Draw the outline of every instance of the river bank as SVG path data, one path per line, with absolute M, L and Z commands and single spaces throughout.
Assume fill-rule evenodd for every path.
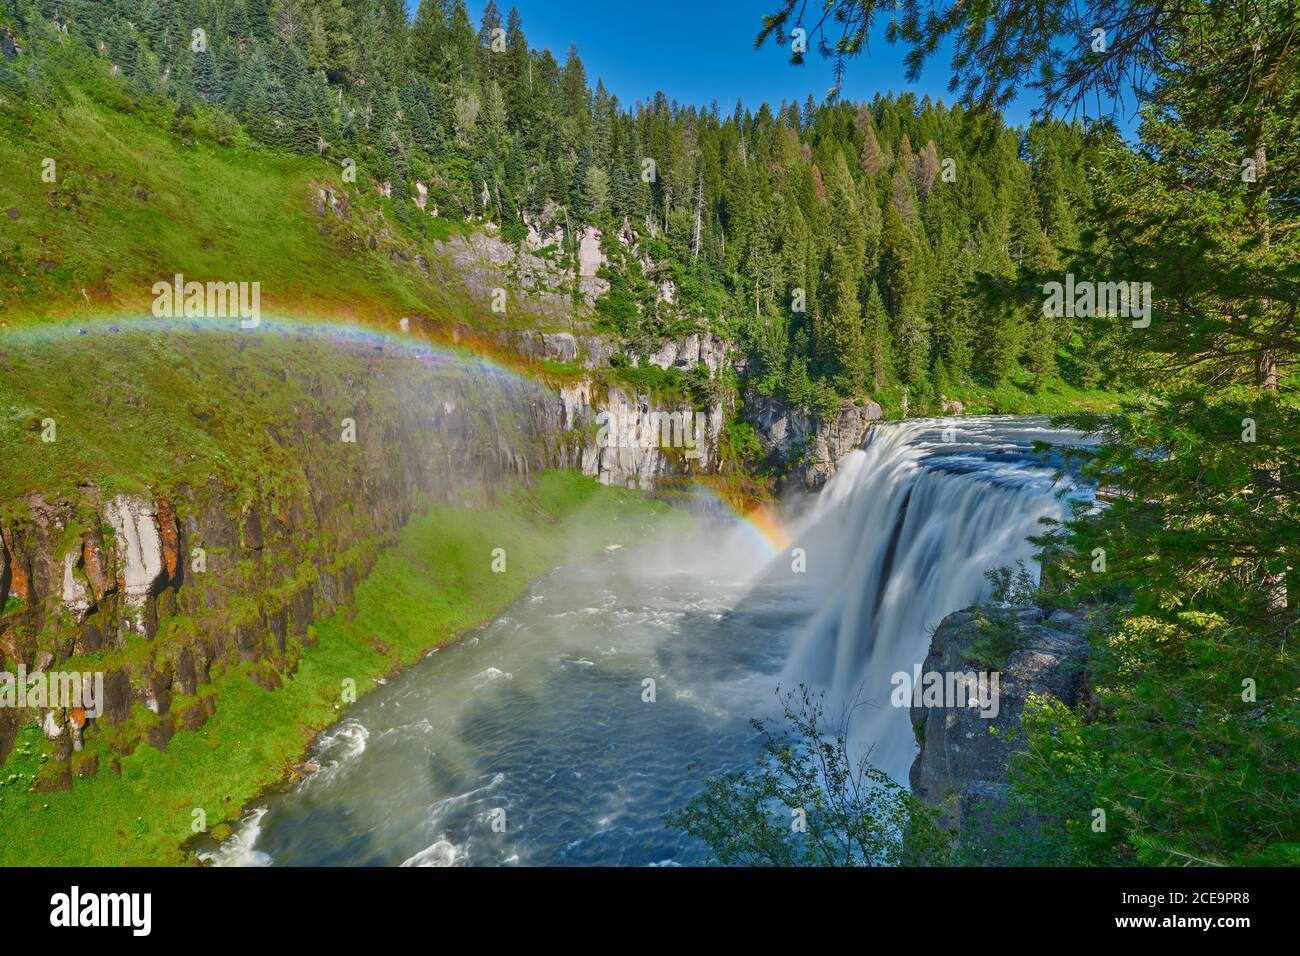
M 199 819 L 218 837 L 248 799 L 283 778 L 317 731 L 345 714 L 344 681 L 353 681 L 358 697 L 422 655 L 492 619 L 522 593 L 527 584 L 563 560 L 604 547 L 645 539 L 668 513 L 667 507 L 625 490 L 605 488 L 577 474 L 542 473 L 534 487 L 505 490 L 491 510 L 437 505 L 411 523 L 357 588 L 353 605 L 313 626 L 316 645 L 305 649 L 295 673 L 272 692 L 249 680 L 248 668 L 237 668 L 216 679 L 208 692 L 220 700 L 212 717 L 196 732 L 175 734 L 164 751 L 145 745 L 120 759 L 120 774 L 102 772 L 58 793 L 30 793 L 23 783 L 40 768 L 39 728 L 25 727 L 0 796 L 0 865 L 41 863 L 70 865 L 179 864 L 191 859 L 181 850 Z M 493 572 L 493 547 L 505 548 L 505 571 Z

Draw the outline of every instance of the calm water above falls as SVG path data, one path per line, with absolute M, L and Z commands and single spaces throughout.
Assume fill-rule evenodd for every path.
M 969 418 L 946 422 L 913 421 L 877 427 L 865 450 L 851 454 L 823 492 L 787 517 L 792 545 L 806 550 L 807 573 L 792 574 L 790 554 L 775 554 L 750 527 L 711 519 L 696 536 L 642 548 L 612 547 L 593 561 L 556 570 L 476 636 L 440 650 L 350 707 L 345 719 L 320 736 L 312 755 L 322 768 L 301 785 L 255 804 L 233 838 L 207 856 L 215 863 L 294 865 L 693 864 L 705 860 L 701 847 L 663 826 L 663 816 L 698 792 L 703 773 L 747 764 L 758 749 L 748 718 L 774 713 L 777 687 L 808 681 L 841 704 L 861 700 L 853 728 L 856 741 L 874 746 L 873 761 L 903 781 L 916 749 L 906 711 L 889 706 L 890 675 L 924 659 L 931 629 L 946 614 L 969 604 L 985 590 L 984 570 L 1030 556 L 1024 536 L 1064 509 L 1052 469 L 1028 453 L 1034 439 L 1074 443 L 1076 434 L 1051 431 L 1040 418 Z M 643 702 L 644 679 L 656 681 L 656 701 Z

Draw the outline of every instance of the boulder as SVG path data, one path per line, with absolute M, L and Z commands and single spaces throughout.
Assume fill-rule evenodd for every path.
M 1084 666 L 1088 652 L 1086 619 L 1058 611 L 1045 622 L 1041 611 L 1035 608 L 1007 616 L 1019 632 L 1019 642 L 999 670 L 996 713 L 973 707 L 911 705 L 911 719 L 920 748 L 909 772 L 911 790 L 926 804 L 945 807 L 945 821 L 960 832 L 994 819 L 996 808 L 1007 802 L 1007 766 L 1026 701 L 1030 695 L 1048 695 L 1074 707 L 1088 694 Z M 935 631 L 921 672 L 947 674 L 987 671 L 987 666 L 970 659 L 970 648 L 981 634 L 975 608 L 949 614 Z

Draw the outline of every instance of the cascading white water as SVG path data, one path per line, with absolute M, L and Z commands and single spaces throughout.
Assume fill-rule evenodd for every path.
M 784 685 L 802 682 L 826 692 L 830 717 L 852 707 L 849 734 L 854 745 L 871 747 L 870 761 L 904 784 L 916 747 L 906 707 L 891 706 L 892 676 L 924 662 L 933 630 L 947 614 L 973 604 L 989 591 L 985 571 L 1023 561 L 1036 576 L 1038 569 L 1027 537 L 1042 532 L 1041 517 L 1061 518 L 1066 509 L 1054 468 L 1039 463 L 1027 453 L 1032 440 L 1078 441 L 1078 434 L 1044 430 L 1041 420 L 991 419 L 912 420 L 875 427 L 865 448 L 846 457 L 798 531 L 796 544 L 806 550 L 809 572 L 819 589 L 819 608 L 793 648 L 783 676 Z
M 695 864 L 708 861 L 701 843 L 664 826 L 664 815 L 699 794 L 704 773 L 753 765 L 758 745 L 748 719 L 775 716 L 774 685 L 803 679 L 848 702 L 862 692 L 872 705 L 858 710 L 853 739 L 876 743 L 873 761 L 903 782 L 914 747 L 907 711 L 890 706 L 890 675 L 924 659 L 932 625 L 985 590 L 984 570 L 1029 556 L 1037 518 L 1064 510 L 1053 492 L 1052 468 L 1035 464 L 1027 449 L 1033 439 L 1072 443 L 1072 436 L 1046 429 L 1043 419 L 966 419 L 954 420 L 956 442 L 943 442 L 943 422 L 911 422 L 879 426 L 866 449 L 843 460 L 838 475 L 787 528 L 807 557 L 807 573 L 794 574 L 789 551 L 773 559 L 750 524 L 702 519 L 696 533 L 631 548 L 615 537 L 598 559 L 567 564 L 533 585 L 524 597 L 482 631 L 441 649 L 350 707 L 346 719 L 317 740 L 312 759 L 321 768 L 289 791 L 270 795 L 249 813 L 236 835 L 203 857 L 217 863 L 288 865 Z M 490 825 L 497 812 L 507 814 L 504 832 Z M 645 698 L 646 678 L 653 678 L 654 699 Z

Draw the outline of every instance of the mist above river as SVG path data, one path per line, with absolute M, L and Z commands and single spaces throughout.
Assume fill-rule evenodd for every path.
M 321 767 L 298 786 L 254 803 L 236 836 L 205 857 L 221 864 L 328 865 L 667 865 L 705 863 L 704 847 L 665 826 L 663 817 L 698 794 L 705 775 L 751 763 L 760 744 L 749 719 L 779 713 L 778 688 L 806 680 L 836 708 L 855 704 L 854 742 L 873 747 L 873 761 L 903 782 L 916 747 L 905 709 L 890 707 L 888 677 L 923 660 L 934 624 L 985 593 L 984 570 L 1032 556 L 1023 536 L 1037 530 L 1038 518 L 1064 513 L 1052 462 L 1037 462 L 1028 451 L 1033 439 L 1076 440 L 1076 435 L 1050 432 L 1042 419 L 956 419 L 957 433 L 943 434 L 944 422 L 907 422 L 877 427 L 866 450 L 852 454 L 820 495 L 791 501 L 783 511 L 790 547 L 778 551 L 747 522 L 706 514 L 691 533 L 635 549 L 612 539 L 598 556 L 557 568 L 494 622 L 462 641 L 442 648 L 347 709 L 344 719 L 321 735 L 311 757 Z

